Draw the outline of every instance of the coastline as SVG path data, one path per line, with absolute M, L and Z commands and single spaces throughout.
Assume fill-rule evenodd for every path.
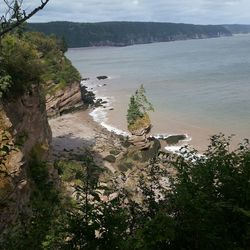
M 82 86 L 86 87 L 88 91 L 92 91 L 96 96 L 96 100 L 98 100 L 101 104 L 100 106 L 95 108 L 88 113 L 98 125 L 103 127 L 109 132 L 126 137 L 130 137 L 131 135 L 127 130 L 123 130 L 110 123 L 108 117 L 110 114 L 109 112 L 114 110 L 113 103 L 116 99 L 112 96 L 104 96 L 99 93 L 98 89 L 104 88 L 109 84 L 109 80 L 113 78 L 105 75 L 105 79 L 101 80 L 91 79 L 93 78 L 88 78 L 84 79 L 81 83 Z M 186 133 L 155 133 L 151 131 L 148 137 L 157 139 L 161 142 L 162 150 L 166 150 L 167 152 L 178 153 L 181 148 L 188 145 L 192 141 L 192 137 Z
M 188 146 L 195 149 L 202 154 L 206 151 L 209 144 L 211 136 L 222 133 L 221 131 L 211 127 L 201 127 L 191 123 L 185 123 L 180 116 L 173 115 L 169 117 L 166 130 L 159 128 L 158 124 L 154 124 L 154 122 L 159 120 L 155 113 L 150 114 L 153 125 L 153 128 L 149 136 L 160 140 L 162 145 L 162 149 L 175 154 L 178 154 L 180 149 L 184 146 Z M 127 137 L 131 136 L 129 132 L 120 128 L 125 126 L 123 121 L 121 125 L 120 116 L 121 115 L 116 112 L 120 110 L 119 104 L 117 108 L 116 100 L 114 96 L 110 96 L 106 89 L 110 89 L 113 77 L 108 77 L 103 80 L 96 80 L 96 77 L 87 78 L 88 80 L 81 81 L 81 85 L 86 87 L 90 91 L 94 92 L 97 100 L 101 100 L 102 105 L 89 112 L 94 121 L 98 123 L 98 125 L 110 132 Z M 232 137 L 231 145 L 235 150 L 243 139 L 239 135 Z M 177 137 L 184 136 L 186 137 L 175 143 L 167 143 L 168 139 L 174 137 L 179 138 Z M 227 130 L 223 133 L 227 136 L 234 134 Z M 113 122 L 118 121 L 118 126 Z M 183 124 L 185 124 L 185 128 L 183 130 Z M 125 120 L 125 116 L 123 120 Z

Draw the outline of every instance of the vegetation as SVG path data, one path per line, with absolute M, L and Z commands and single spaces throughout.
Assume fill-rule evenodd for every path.
M 118 197 L 107 202 L 102 202 L 96 192 L 91 200 L 87 200 L 86 192 L 92 192 L 86 188 L 78 189 L 79 195 L 79 206 L 69 212 L 69 222 L 64 230 L 69 240 L 65 243 L 67 249 L 198 249 L 248 249 L 250 236 L 250 218 L 249 214 L 250 210 L 249 182 L 250 178 L 250 158 L 249 145 L 246 141 L 238 150 L 229 151 L 229 140 L 222 136 L 214 136 L 211 140 L 211 144 L 203 157 L 197 156 L 196 151 L 189 151 L 185 147 L 182 151 L 182 155 L 172 162 L 177 171 L 177 175 L 171 179 L 171 192 L 165 189 L 161 181 L 163 177 L 169 177 L 165 170 L 161 168 L 157 162 L 153 162 L 149 165 L 147 178 L 142 176 L 139 185 L 143 197 L 142 202 L 137 203 L 122 189 L 116 190 Z
M 0 38 L 18 28 L 29 19 L 39 11 L 43 9 L 49 1 L 50 0 L 41 0 L 41 4 L 38 6 L 34 7 L 34 9 L 28 13 L 23 5 L 23 0 L 4 0 L 4 4 L 3 2 L 1 6 L 2 9 L 0 21 Z
M 41 194 L 36 193 L 35 200 L 39 199 L 36 221 L 29 230 L 28 239 L 46 239 L 41 246 L 38 240 L 29 245 L 39 249 L 169 249 L 248 249 L 250 238 L 250 197 L 249 193 L 250 167 L 250 146 L 247 141 L 234 151 L 229 151 L 229 140 L 222 135 L 211 137 L 211 143 L 203 157 L 198 156 L 196 151 L 191 151 L 186 148 L 182 148 L 182 154 L 170 163 L 177 171 L 176 176 L 169 176 L 166 170 L 155 160 L 151 162 L 147 169 L 147 175 L 142 175 L 138 185 L 141 195 L 141 201 L 136 201 L 114 180 L 113 188 L 104 192 L 108 193 L 116 192 L 117 196 L 107 201 L 102 201 L 98 190 L 102 189 L 95 179 L 90 178 L 90 172 L 92 161 L 91 157 L 86 158 L 86 165 L 81 177 L 82 182 L 76 187 L 78 202 L 69 206 L 64 206 L 64 213 L 53 213 L 55 224 L 47 222 L 52 213 L 47 214 L 48 208 L 58 201 L 48 183 L 39 182 L 47 179 L 36 167 L 33 178 L 37 186 L 37 191 L 45 195 L 43 199 L 39 198 Z M 169 178 L 171 191 L 162 184 L 163 178 Z M 26 241 L 18 241 L 16 247 Z M 40 235 L 34 233 L 39 229 Z M 53 200 L 49 199 L 51 193 Z
M 1 79 L 2 83 L 0 87 L 2 94 L 7 91 L 13 96 L 21 95 L 30 88 L 31 84 L 40 82 L 40 78 L 42 74 L 42 63 L 38 56 L 38 53 L 34 45 L 28 42 L 13 35 L 6 35 L 2 41 L 2 48 L 1 53 L 2 61 L 1 68 L 3 73 Z
M 30 156 L 31 160 L 28 168 L 27 175 L 32 190 L 30 203 L 26 211 L 22 210 L 19 215 L 19 223 L 4 235 L 1 235 L 1 250 L 24 249 L 97 249 L 101 250 L 110 249 L 142 249 L 146 250 L 163 249 L 173 250 L 178 249 L 203 250 L 218 249 L 240 250 L 249 249 L 250 241 L 250 146 L 247 140 L 236 150 L 230 151 L 230 139 L 220 135 L 211 137 L 211 143 L 203 156 L 199 156 L 195 150 L 183 148 L 180 156 L 168 159 L 168 165 L 164 166 L 156 156 L 141 174 L 138 185 L 139 200 L 127 192 L 114 176 L 112 187 L 104 187 L 97 181 L 98 169 L 91 154 L 87 153 L 76 162 L 57 162 L 56 167 L 64 182 L 73 183 L 75 191 L 74 202 L 65 195 L 62 188 L 56 188 L 55 182 L 50 173 L 50 164 L 40 162 L 41 145 L 37 145 Z M 79 76 L 73 69 L 71 65 L 64 57 L 65 47 L 63 42 L 59 42 L 54 37 L 46 38 L 42 35 L 37 33 L 21 35 L 7 35 L 1 42 L 0 58 L 1 62 L 0 73 L 0 92 L 5 98 L 19 95 L 28 90 L 31 84 L 43 81 L 50 92 L 56 89 L 51 86 L 64 86 L 67 76 L 73 74 L 77 80 Z M 128 126 L 133 129 L 150 121 L 147 112 L 153 109 L 147 99 L 142 85 L 131 98 L 128 113 Z M 15 149 L 8 132 L 1 130 L 0 157 L 0 164 L 4 164 L 6 154 Z M 19 139 L 20 145 L 25 141 L 28 135 L 24 133 Z M 174 168 L 174 174 L 168 174 L 168 168 Z M 121 173 L 123 182 L 127 181 L 126 176 Z M 132 168 L 129 158 L 126 163 Z M 103 199 L 103 195 L 107 195 L 108 199 Z M 20 20 L 26 19 L 24 14 Z M 42 5 L 49 1 L 42 1 Z M 7 183 L 0 183 L 8 187 Z M 53 84 L 48 83 L 53 80 Z
M 73 67 L 71 63 L 63 54 L 68 50 L 63 40 L 58 40 L 54 35 L 48 37 L 41 33 L 27 33 L 24 38 L 35 46 L 39 54 L 41 60 L 43 64 L 43 73 L 41 77 L 46 86 L 47 92 L 52 93 L 59 88 L 63 89 L 67 84 L 70 84 L 75 81 L 80 81 L 80 75 L 78 71 Z
M 46 245 L 46 239 L 49 229 L 54 228 L 53 224 L 55 219 L 63 212 L 61 211 L 63 202 L 60 198 L 59 194 L 49 176 L 49 165 L 41 162 L 37 154 L 33 153 L 32 160 L 29 165 L 28 175 L 31 185 L 32 194 L 30 200 L 30 204 L 27 204 L 28 215 L 24 212 L 19 214 L 19 221 L 13 226 L 11 230 L 1 237 L 5 239 L 1 244 L 1 249 L 14 250 L 18 249 L 22 250 L 31 249 L 46 249 L 43 245 Z
M 149 111 L 154 111 L 152 104 L 148 101 L 146 96 L 145 94 L 145 90 L 143 85 L 142 84 L 138 90 L 136 90 L 135 95 L 131 96 L 129 105 L 127 113 L 127 119 L 128 127 L 129 131 L 134 131 L 134 130 L 150 126 L 150 119 L 147 113 Z
M 67 49 L 64 42 L 58 39 L 54 36 L 46 37 L 43 33 L 26 33 L 21 36 L 11 35 L 7 35 L 2 39 L 0 55 L 1 64 L 0 77 L 0 97 L 4 96 L 9 98 L 18 96 L 29 90 L 30 86 L 33 84 L 43 83 L 47 93 L 52 93 L 59 89 L 63 89 L 68 84 L 70 84 L 75 81 L 80 81 L 80 74 L 72 65 L 70 61 L 64 56 L 64 53 Z
M 69 47 L 106 46 L 104 45 L 113 46 L 123 46 L 135 44 L 172 41 L 174 40 L 193 39 L 207 37 L 217 37 L 221 35 L 232 35 L 227 29 L 222 26 L 210 25 L 197 25 L 185 24 L 163 23 L 141 22 L 114 22 L 92 23 L 52 22 L 49 23 L 31 23 L 28 25 L 29 29 L 45 33 L 46 35 L 54 34 L 58 37 L 65 39 Z
M 233 24 L 232 24 L 228 24 L 230 25 L 222 25 L 233 34 L 245 34 L 250 33 L 250 25 Z

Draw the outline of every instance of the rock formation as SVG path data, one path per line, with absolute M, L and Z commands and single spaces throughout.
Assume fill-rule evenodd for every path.
M 151 124 L 145 124 L 145 126 L 143 127 L 138 128 L 134 130 L 131 130 L 131 133 L 132 135 L 129 140 L 130 143 L 139 150 L 146 149 L 150 147 L 150 141 L 149 143 L 148 133 L 149 133 L 151 128 Z
M 75 82 L 69 85 L 68 85 L 64 88 L 59 90 L 54 93 L 47 94 L 46 97 L 46 106 L 48 117 L 52 117 L 61 115 L 62 114 L 80 107 L 83 105 L 82 100 L 80 84 L 77 82 Z
M 27 205 L 28 204 L 31 192 L 31 184 L 28 175 L 28 167 L 31 156 L 31 152 L 36 149 L 39 153 L 39 157 L 43 160 L 47 160 L 51 137 L 51 132 L 48 124 L 46 110 L 38 86 L 34 85 L 29 91 L 29 92 L 18 98 L 11 101 L 0 103 L 0 176 L 0 233 L 8 225 L 15 222 L 21 214 L 24 218 L 29 212 Z
M 56 90 L 58 91 L 53 91 L 49 94 L 46 95 L 46 106 L 47 114 L 49 118 L 55 117 L 69 112 L 83 108 L 87 108 L 90 106 L 95 104 L 95 95 L 92 91 L 88 91 L 86 87 L 80 85 L 80 82 L 74 82 L 68 85 L 67 85 L 62 89 Z

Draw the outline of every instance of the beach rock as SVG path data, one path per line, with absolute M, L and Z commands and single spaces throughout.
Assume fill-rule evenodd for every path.
M 117 158 L 113 155 L 108 155 L 103 159 L 106 161 L 110 162 L 111 163 L 115 163 L 116 159 Z
M 108 78 L 108 76 L 97 76 L 96 78 L 99 80 L 104 80 Z
M 102 107 L 103 105 L 103 100 L 100 98 L 98 98 L 95 102 L 94 106 L 97 107 Z
M 132 169 L 134 170 L 143 169 L 145 168 L 145 163 L 149 163 L 151 159 L 153 159 L 158 156 L 158 155 L 160 148 L 160 142 L 156 139 L 152 140 L 147 142 L 147 148 L 142 149 L 134 146 L 134 145 L 128 148 L 127 151 L 117 157 L 116 164 L 119 170 L 123 172 L 126 172 Z
M 91 79 L 89 78 L 83 78 L 80 80 L 85 81 L 87 81 Z
M 134 136 L 136 135 L 134 135 L 129 138 L 129 142 L 137 149 L 140 150 L 149 148 L 150 144 L 150 143 L 147 138 L 146 134 L 142 135 Z
M 82 101 L 85 107 L 87 108 L 94 105 L 95 103 L 95 94 L 91 91 L 87 90 L 87 87 L 85 86 L 81 86 L 81 95 Z
M 161 149 L 161 145 L 159 140 L 155 139 L 151 141 L 149 146 L 147 150 L 143 150 L 142 153 L 142 161 L 148 161 L 158 156 L 159 150 Z
M 120 154 L 120 151 L 115 149 L 111 149 L 113 150 L 110 150 L 110 154 L 112 155 L 116 155 L 115 156 Z
M 168 144 L 175 144 L 180 143 L 178 142 L 186 139 L 187 139 L 187 136 L 183 134 L 183 135 L 181 134 L 179 135 L 172 135 L 164 139 L 167 143 Z

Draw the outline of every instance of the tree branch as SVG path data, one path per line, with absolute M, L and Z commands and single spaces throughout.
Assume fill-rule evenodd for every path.
M 8 25 L 6 20 L 4 17 L 5 21 L 1 23 L 2 29 L 1 31 L 0 29 L 0 37 L 1 37 L 7 33 L 11 31 L 26 21 L 34 15 L 39 11 L 42 10 L 49 1 L 50 0 L 41 0 L 41 5 L 36 8 L 31 12 L 28 14 L 27 14 L 24 12 L 23 18 L 18 20 L 15 22 Z M 11 5 L 10 8 L 8 5 L 9 9 L 12 9 Z M 6 4 L 6 1 L 5 2 Z

